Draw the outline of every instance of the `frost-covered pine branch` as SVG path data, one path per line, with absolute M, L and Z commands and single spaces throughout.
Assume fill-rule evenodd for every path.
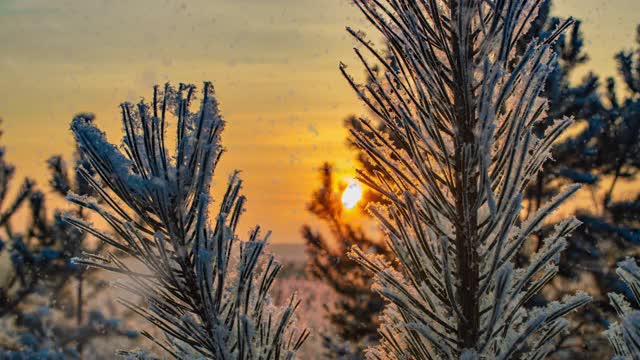
M 395 271 L 391 265 L 356 248 L 351 255 L 377 276 L 376 288 L 389 303 L 381 331 L 383 343 L 369 351 L 370 358 L 425 359 L 445 358 L 542 359 L 553 347 L 554 337 L 569 327 L 563 316 L 591 300 L 583 293 L 534 309 L 527 302 L 557 274 L 559 254 L 567 246 L 566 238 L 580 223 L 572 217 L 559 223 L 544 241 L 539 251 L 521 268 L 516 268 L 512 260 L 527 239 L 561 203 L 577 191 L 579 186 L 569 186 L 522 222 L 520 218 L 524 190 L 550 155 L 551 145 L 572 122 L 569 118 L 553 121 L 539 137 L 533 130 L 546 117 L 547 101 L 540 95 L 555 58 L 551 44 L 572 21 L 564 22 L 545 40 L 532 39 L 522 53 L 515 47 L 535 17 L 540 0 L 458 0 L 420 1 L 398 0 L 354 0 L 356 4 L 389 45 L 389 54 L 377 50 L 362 32 L 347 29 L 361 45 L 355 51 L 371 78 L 364 86 L 352 79 L 342 64 L 341 71 L 370 110 L 383 122 L 386 132 L 379 131 L 375 125 L 361 118 L 365 131 L 352 131 L 353 142 L 369 156 L 374 170 L 360 173 L 362 181 L 388 198 L 389 206 L 373 205 L 369 209 L 379 219 L 402 272 Z M 383 72 L 373 71 L 375 65 L 383 66 Z
M 612 325 L 605 333 L 614 350 L 617 359 L 640 359 L 640 269 L 634 259 L 628 259 L 619 263 L 616 272 L 627 286 L 629 300 L 633 301 L 633 305 L 622 295 L 615 293 L 609 293 L 609 300 L 621 319 L 621 321 Z
M 146 332 L 141 332 L 176 358 L 243 359 L 270 359 L 293 358 L 308 334 L 307 330 L 299 330 L 294 327 L 294 312 L 298 304 L 293 297 L 286 308 L 276 308 L 270 301 L 269 290 L 280 268 L 272 257 L 266 259 L 263 253 L 269 234 L 262 236 L 258 227 L 250 233 L 248 241 L 240 242 L 235 233 L 245 200 L 240 193 L 241 183 L 236 173 L 231 176 L 226 192 L 218 205 L 220 210 L 210 218 L 210 186 L 213 173 L 223 151 L 219 138 L 225 124 L 218 111 L 212 84 L 205 82 L 200 101 L 195 100 L 198 93 L 193 85 L 155 87 L 151 103 L 121 104 L 121 113 L 125 133 L 122 146 L 118 148 L 107 141 L 103 133 L 82 117 L 73 120 L 71 127 L 82 152 L 96 173 L 96 178 L 82 168 L 78 171 L 95 192 L 102 203 L 88 197 L 69 195 L 69 200 L 88 209 L 102 218 L 122 240 L 117 239 L 78 218 L 68 217 L 69 222 L 136 260 L 135 266 L 111 253 L 90 255 L 75 262 L 105 269 L 126 275 L 129 281 L 116 283 L 119 287 L 144 300 L 142 306 L 127 299 L 121 299 L 123 304 L 146 319 L 164 335 L 164 340 Z M 169 120 L 175 123 L 175 151 L 169 152 L 166 132 Z M 191 109 L 196 102 L 201 103 L 195 112 Z
M 620 322 L 612 325 L 605 333 L 616 355 L 615 359 L 640 359 L 640 309 L 640 269 L 634 259 L 628 259 L 619 263 L 616 272 L 628 287 L 629 291 L 629 299 L 633 301 L 633 305 L 627 301 L 623 295 L 613 293 L 609 293 L 609 301 L 620 317 Z

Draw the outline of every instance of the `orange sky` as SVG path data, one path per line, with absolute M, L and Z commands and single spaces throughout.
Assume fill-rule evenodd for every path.
M 223 139 L 228 150 L 218 171 L 217 183 L 222 184 L 233 168 L 241 169 L 249 204 L 242 226 L 246 228 L 258 223 L 274 231 L 273 241 L 283 243 L 300 242 L 299 227 L 312 218 L 303 209 L 317 183 L 316 168 L 325 160 L 334 161 L 341 177 L 351 176 L 355 170 L 351 155 L 344 145 L 345 133 L 341 122 L 348 114 L 361 113 L 363 109 L 338 71 L 338 61 L 356 65 L 351 49 L 354 44 L 344 30 L 344 26 L 364 27 L 362 17 L 347 0 L 209 0 L 185 1 L 125 0 L 0 0 L 0 113 L 8 159 L 18 166 L 18 177 L 31 176 L 46 188 L 46 159 L 57 152 L 69 157 L 74 145 L 67 125 L 74 114 L 81 111 L 95 112 L 98 123 L 113 141 L 119 141 L 121 133 L 117 105 L 122 101 L 149 98 L 152 84 L 170 81 L 200 83 L 206 79 L 214 82 L 224 116 L 228 123 Z M 592 60 L 587 67 L 603 75 L 614 75 L 615 67 L 611 59 L 615 52 L 632 47 L 636 21 L 640 23 L 640 0 L 555 0 L 555 15 L 572 15 L 583 20 L 587 51 Z

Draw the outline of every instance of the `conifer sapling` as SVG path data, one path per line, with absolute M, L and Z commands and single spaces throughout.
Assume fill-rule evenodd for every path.
M 364 118 L 360 121 L 371 137 L 360 131 L 352 131 L 353 141 L 375 165 L 371 171 L 359 173 L 362 181 L 385 197 L 389 204 L 369 207 L 382 226 L 402 272 L 395 271 L 393 266 L 354 247 L 352 256 L 376 275 L 376 288 L 389 303 L 381 328 L 382 344 L 368 350 L 370 358 L 419 359 L 459 358 L 542 359 L 553 347 L 553 338 L 569 326 L 563 316 L 591 300 L 583 293 L 534 309 L 527 302 L 555 276 L 560 253 L 567 245 L 566 238 L 580 223 L 572 217 L 559 223 L 536 254 L 520 269 L 511 261 L 527 239 L 561 203 L 577 191 L 580 186 L 570 185 L 522 222 L 520 218 L 524 190 L 550 156 L 551 145 L 572 122 L 568 117 L 552 122 L 541 136 L 535 134 L 536 125 L 545 119 L 547 101 L 540 95 L 555 58 L 551 44 L 572 21 L 564 21 L 551 35 L 540 41 L 533 39 L 522 53 L 517 48 L 518 41 L 526 32 L 541 2 L 532 0 L 421 0 L 354 0 L 357 6 L 389 45 L 389 54 L 377 51 L 362 32 L 347 29 L 361 46 L 354 50 L 371 78 L 364 86 L 353 80 L 342 64 L 341 71 L 367 106 L 384 125 L 385 133 Z M 406 145 L 401 148 L 392 145 L 398 138 Z M 373 72 L 374 64 L 381 66 L 384 72 Z

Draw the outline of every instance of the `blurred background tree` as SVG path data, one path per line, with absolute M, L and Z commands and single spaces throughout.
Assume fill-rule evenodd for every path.
M 379 295 L 371 291 L 372 275 L 345 255 L 352 246 L 356 245 L 362 249 L 389 258 L 390 253 L 381 237 L 367 234 L 361 223 L 355 223 L 345 220 L 345 211 L 355 211 L 362 212 L 364 204 L 378 199 L 372 191 L 365 191 L 357 209 L 346 210 L 340 198 L 347 185 L 336 180 L 333 167 L 325 162 L 319 170 L 320 186 L 313 194 L 307 209 L 327 226 L 331 237 L 326 237 L 319 231 L 315 231 L 308 225 L 303 226 L 302 235 L 306 242 L 306 252 L 308 256 L 307 271 L 310 277 L 324 282 L 338 294 L 338 300 L 333 304 L 327 304 L 327 316 L 336 334 L 322 334 L 328 357 L 344 359 L 356 359 L 363 358 L 365 348 L 378 340 L 377 328 L 378 324 L 377 318 L 384 305 L 383 301 Z
M 627 283 L 615 274 L 616 264 L 627 257 L 637 257 L 640 241 L 640 192 L 630 182 L 638 180 L 640 153 L 640 51 L 640 26 L 635 50 L 616 54 L 619 74 L 624 88 L 619 90 L 613 77 L 607 79 L 604 93 L 597 110 L 589 119 L 589 126 L 582 132 L 588 134 L 569 139 L 558 146 L 558 164 L 571 161 L 572 155 L 571 148 L 578 148 L 572 159 L 588 154 L 584 163 L 585 174 L 595 179 L 589 187 L 592 202 L 588 205 L 580 205 L 576 211 L 576 217 L 584 223 L 573 235 L 563 259 L 564 275 L 580 284 L 591 283 L 594 287 L 594 302 L 580 322 L 584 334 L 597 333 L 608 328 L 614 314 L 614 308 L 609 305 L 608 292 L 619 292 L 631 297 L 631 291 Z M 603 340 L 594 336 L 592 345 L 587 341 L 586 346 L 599 347 Z M 576 348 L 574 354 L 581 350 Z
M 106 282 L 98 278 L 95 270 L 75 265 L 70 260 L 86 251 L 99 251 L 103 245 L 92 245 L 85 233 L 76 229 L 62 220 L 63 210 L 55 209 L 52 215 L 47 214 L 46 197 L 42 191 L 36 190 L 35 184 L 30 179 L 25 179 L 15 198 L 0 212 L 0 222 L 4 233 L 0 237 L 0 256 L 7 257 L 0 281 L 0 320 L 2 324 L 0 338 L 0 358 L 25 359 L 81 359 L 85 346 L 95 339 L 116 336 L 136 338 L 138 333 L 126 329 L 118 317 L 104 313 L 104 309 L 88 308 L 88 303 L 106 288 Z M 89 186 L 78 176 L 70 176 L 68 167 L 60 156 L 52 156 L 47 162 L 51 175 L 50 184 L 53 194 L 63 198 L 70 192 L 86 195 L 90 194 Z M 0 153 L 0 204 L 5 203 L 16 168 L 6 162 L 3 149 Z M 86 162 L 81 156 L 76 154 L 74 168 Z M 24 223 L 24 230 L 19 232 L 13 229 L 15 222 Z M 26 215 L 26 221 L 19 219 L 12 220 L 22 210 Z M 81 208 L 77 207 L 71 211 L 84 218 Z M 88 114 L 83 114 L 88 120 L 93 117 Z

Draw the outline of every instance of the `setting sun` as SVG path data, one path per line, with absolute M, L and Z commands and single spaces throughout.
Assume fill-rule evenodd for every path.
M 341 199 L 343 206 L 347 209 L 351 209 L 355 207 L 362 197 L 362 193 L 363 193 L 361 185 L 355 180 L 351 180 L 348 184 L 344 191 Z

